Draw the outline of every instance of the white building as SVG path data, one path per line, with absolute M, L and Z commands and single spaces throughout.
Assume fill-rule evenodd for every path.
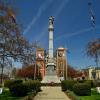
M 100 79 L 100 68 L 89 67 L 88 70 L 88 78 L 89 80 Z

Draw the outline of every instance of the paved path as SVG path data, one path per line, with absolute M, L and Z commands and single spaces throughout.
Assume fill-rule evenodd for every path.
M 42 91 L 37 94 L 33 100 L 70 100 L 66 95 L 65 93 L 61 91 L 61 87 L 42 87 Z

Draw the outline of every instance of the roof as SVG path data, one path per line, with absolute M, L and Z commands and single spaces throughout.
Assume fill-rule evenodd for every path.
M 62 47 L 57 48 L 63 50 L 61 49 L 66 49 Z

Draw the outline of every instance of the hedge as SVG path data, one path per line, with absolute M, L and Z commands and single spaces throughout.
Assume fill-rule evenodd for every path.
M 33 81 L 27 81 L 23 82 L 22 80 L 7 80 L 4 82 L 4 86 L 9 88 L 10 91 L 13 96 L 23 96 L 27 95 L 28 92 L 32 92 L 36 93 L 40 91 L 41 89 L 40 90 L 41 85 L 40 81 L 35 80 Z
M 73 85 L 77 82 L 73 80 L 65 80 L 61 82 L 62 91 L 71 90 L 72 92 L 73 88 Z
M 15 84 L 19 84 L 23 82 L 22 80 L 5 80 L 4 85 L 4 87 L 10 88 L 11 85 Z
M 88 80 L 84 82 L 88 84 L 91 86 L 91 88 L 95 88 L 97 86 L 97 82 L 92 80 Z
M 77 83 L 73 86 L 73 90 L 76 95 L 83 96 L 91 95 L 91 86 L 89 84 L 85 83 Z
M 61 86 L 61 83 L 55 83 L 51 82 L 53 83 L 41 83 L 41 86 Z
M 41 85 L 40 81 L 36 80 L 32 81 L 29 81 L 24 83 L 24 85 L 28 87 L 28 91 L 34 91 L 38 92 L 42 89 L 40 89 Z
M 28 92 L 28 87 L 22 83 L 18 84 L 19 83 L 11 85 L 9 89 L 11 93 L 13 96 L 17 96 L 21 97 L 22 96 L 26 96 Z

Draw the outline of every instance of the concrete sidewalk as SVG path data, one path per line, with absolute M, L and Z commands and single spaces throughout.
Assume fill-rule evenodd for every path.
M 47 86 L 49 87 L 42 87 L 42 91 L 37 94 L 33 100 L 70 100 L 65 93 L 61 91 L 61 87 L 51 87 Z

